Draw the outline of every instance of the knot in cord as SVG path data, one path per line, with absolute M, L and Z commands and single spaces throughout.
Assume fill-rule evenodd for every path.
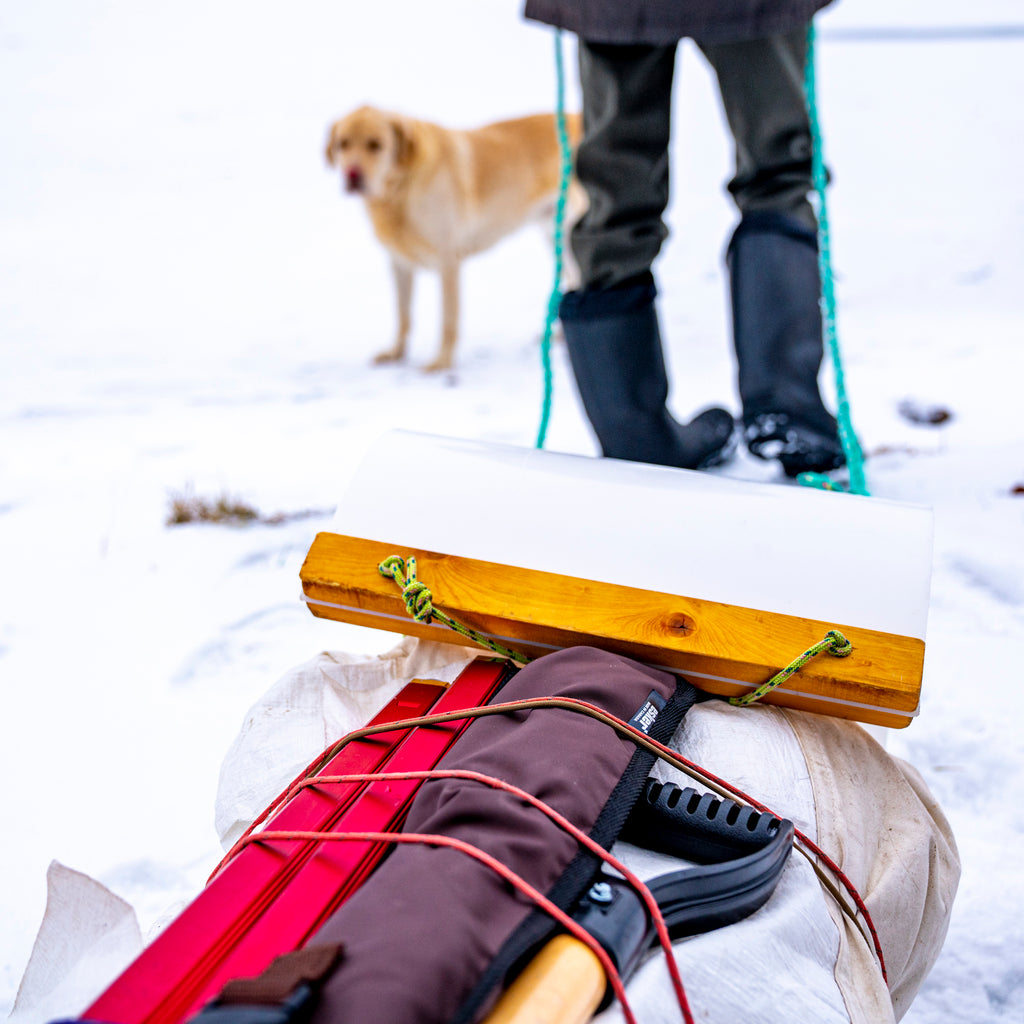
M 439 622 L 468 639 L 503 657 L 523 665 L 529 662 L 529 658 L 498 643 L 488 636 L 457 622 L 441 610 L 434 608 L 432 594 L 428 587 L 416 578 L 416 558 L 411 556 L 408 560 L 408 573 L 406 573 L 406 562 L 401 556 L 391 555 L 378 564 L 378 572 L 386 578 L 392 579 L 400 586 L 407 611 L 415 621 L 429 626 L 435 617 Z
M 851 642 L 839 630 L 828 630 L 825 636 L 829 640 L 828 653 L 836 657 L 847 657 L 852 653 L 853 647 Z
M 434 613 L 431 591 L 426 584 L 416 579 L 416 559 L 410 556 L 407 575 L 405 560 L 398 556 L 390 556 L 377 566 L 381 575 L 394 580 L 401 588 L 407 611 L 415 621 L 430 624 Z

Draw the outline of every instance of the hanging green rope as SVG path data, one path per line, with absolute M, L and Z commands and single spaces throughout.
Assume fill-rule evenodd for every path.
M 557 319 L 561 297 L 565 209 L 572 163 L 565 118 L 565 82 L 561 30 L 555 30 L 555 55 L 557 86 L 556 121 L 561 161 L 559 191 L 554 214 L 554 280 L 549 299 L 541 348 L 541 355 L 544 374 L 544 388 L 541 417 L 535 447 L 539 449 L 544 447 L 549 423 L 552 402 L 553 378 L 551 359 L 551 340 L 554 324 Z
M 863 454 L 853 429 L 836 326 L 836 303 L 830 247 L 830 234 L 826 200 L 827 177 L 816 95 L 815 50 L 816 33 L 813 21 L 808 29 L 805 84 L 812 142 L 812 176 L 818 202 L 819 242 L 819 268 L 822 286 L 821 301 L 825 336 L 834 371 L 837 394 L 839 436 L 846 458 L 850 481 L 849 490 L 853 494 L 869 495 L 863 465 Z M 798 481 L 803 484 L 831 490 L 844 489 L 822 474 L 806 473 L 798 475 Z
M 736 706 L 747 706 L 761 699 L 788 679 L 820 653 L 826 650 L 835 657 L 846 657 L 853 651 L 852 645 L 839 630 L 829 630 L 823 639 L 805 651 L 786 667 L 750 693 L 729 699 L 729 703 Z
M 522 665 L 532 660 L 522 654 L 506 648 L 483 635 L 457 622 L 433 605 L 432 594 L 426 584 L 416 578 L 416 558 L 410 557 L 407 562 L 399 556 L 393 554 L 379 564 L 378 569 L 381 575 L 394 580 L 401 588 L 407 611 L 415 621 L 430 625 L 434 619 L 473 642 Z

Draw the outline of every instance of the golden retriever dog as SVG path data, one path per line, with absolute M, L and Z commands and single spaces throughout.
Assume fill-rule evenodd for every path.
M 414 272 L 421 267 L 439 272 L 442 291 L 442 328 L 439 352 L 426 371 L 450 370 L 458 334 L 460 264 L 468 257 L 490 247 L 528 222 L 542 222 L 553 232 L 553 218 L 560 180 L 560 154 L 555 115 L 542 114 L 494 123 L 474 130 L 457 130 L 364 106 L 331 125 L 325 153 L 329 166 L 340 170 L 344 191 L 363 197 L 375 233 L 390 255 L 397 300 L 397 332 L 394 344 L 375 358 L 378 363 L 396 362 L 405 356 L 410 324 Z M 572 180 L 566 207 L 566 231 L 582 214 L 587 203 L 581 186 Z M 576 114 L 566 116 L 567 135 L 574 146 L 581 132 L 581 118 Z M 566 244 L 566 283 L 569 288 L 579 279 Z

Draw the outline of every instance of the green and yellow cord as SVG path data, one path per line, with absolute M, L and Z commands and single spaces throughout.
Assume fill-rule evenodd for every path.
M 400 586 L 408 613 L 415 621 L 429 625 L 434 619 L 473 642 L 497 654 L 520 664 L 527 664 L 531 659 L 518 652 L 508 649 L 482 634 L 456 621 L 434 606 L 432 593 L 425 583 L 417 579 L 415 557 L 410 557 L 407 562 L 399 556 L 393 554 L 379 564 L 378 570 L 382 576 L 392 579 Z
M 805 651 L 786 667 L 749 693 L 739 697 L 730 698 L 729 703 L 735 706 L 745 707 L 761 699 L 788 679 L 820 653 L 827 650 L 833 657 L 847 657 L 853 650 L 852 643 L 838 630 L 833 629 L 828 631 L 823 639 Z
M 434 605 L 432 593 L 426 584 L 417 578 L 416 559 L 411 556 L 408 561 L 397 555 L 391 555 L 377 566 L 381 575 L 392 580 L 400 587 L 407 611 L 414 621 L 427 625 L 436 620 L 472 642 L 519 664 L 527 664 L 531 659 L 456 621 Z M 853 651 L 852 644 L 838 629 L 828 631 L 823 639 L 806 650 L 783 669 L 748 694 L 728 699 L 733 706 L 745 707 L 760 700 L 792 676 L 820 653 L 826 651 L 835 657 L 846 657 Z

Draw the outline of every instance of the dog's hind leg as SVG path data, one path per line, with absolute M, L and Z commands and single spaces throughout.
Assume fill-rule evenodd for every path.
M 563 292 L 577 290 L 581 285 L 581 274 L 572 250 L 571 240 L 572 228 L 582 217 L 589 205 L 585 189 L 573 178 L 569 184 L 563 216 L 561 249 L 562 255 L 562 270 L 560 285 Z M 539 208 L 536 218 L 551 246 L 555 246 L 555 216 L 557 197 L 553 197 Z
M 375 357 L 374 362 L 379 364 L 398 361 L 404 358 L 411 326 L 411 311 L 414 275 L 414 269 L 410 265 L 392 257 L 391 264 L 396 296 L 397 330 L 395 341 L 391 348 L 381 352 Z
M 563 264 L 561 285 L 563 292 L 573 291 L 581 287 L 581 273 L 573 252 L 571 241 L 572 229 L 584 215 L 589 205 L 587 194 L 579 182 L 574 179 L 569 182 L 565 209 L 563 229 Z
M 442 330 L 440 348 L 436 359 L 424 367 L 425 372 L 436 372 L 451 369 L 457 340 L 459 319 L 460 293 L 459 277 L 460 265 L 456 259 L 442 265 L 440 271 L 442 294 Z

